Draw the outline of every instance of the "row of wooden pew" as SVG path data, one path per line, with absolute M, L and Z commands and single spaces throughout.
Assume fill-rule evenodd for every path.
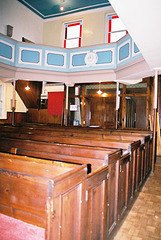
M 28 124 L 23 126 L 0 126 L 0 153 L 1 175 L 3 175 L 1 183 L 3 187 L 0 193 L 3 196 L 0 201 L 0 212 L 22 220 L 45 228 L 46 232 L 46 239 L 106 239 L 110 236 L 122 215 L 135 198 L 135 194 L 142 186 L 151 170 L 153 136 L 151 132 L 139 131 L 116 130 L 70 127 L 71 128 L 49 125 Z M 15 178 L 14 191 L 12 188 L 14 183 L 13 178 Z M 7 180 L 3 178 L 7 175 Z

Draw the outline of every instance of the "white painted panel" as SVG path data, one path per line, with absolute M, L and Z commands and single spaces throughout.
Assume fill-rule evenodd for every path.
M 63 92 L 64 90 L 64 85 L 54 85 L 56 86 L 52 85 L 54 86 L 50 85 L 46 85 L 44 89 L 46 92 Z

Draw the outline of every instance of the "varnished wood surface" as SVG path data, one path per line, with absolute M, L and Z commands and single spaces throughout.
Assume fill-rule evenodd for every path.
M 49 136 L 45 133 L 53 132 L 52 127 L 44 127 L 38 126 L 36 131 L 32 126 L 28 127 L 11 127 L 9 131 L 5 128 L 4 132 L 1 132 L 1 151 L 13 152 L 15 154 L 28 155 L 36 157 L 42 157 L 55 160 L 55 159 L 68 162 L 74 162 L 87 164 L 91 160 L 92 167 L 94 167 L 92 173 L 88 175 L 87 179 L 88 193 L 87 197 L 84 191 L 83 195 L 87 198 L 87 213 L 89 222 L 83 221 L 82 226 L 87 225 L 87 235 L 91 234 L 92 238 L 101 239 L 106 239 L 107 235 L 110 235 L 120 219 L 125 212 L 129 204 L 133 200 L 136 193 L 141 187 L 149 173 L 149 169 L 147 166 L 147 161 L 149 161 L 145 153 L 145 143 L 141 143 L 140 135 L 138 134 L 139 141 L 121 140 L 122 143 L 127 142 L 131 144 L 130 151 L 127 155 L 121 156 L 121 150 L 116 150 L 119 140 L 101 139 L 97 140 L 93 138 L 90 129 L 86 134 L 91 134 L 91 138 L 73 137 L 72 135 L 76 129 L 72 128 L 65 131 L 71 134 L 70 137 L 51 134 Z M 114 142 L 116 147 L 112 150 L 112 146 L 110 149 L 98 146 L 88 146 L 92 145 L 92 141 L 97 141 L 97 144 L 103 142 Z M 59 141 L 64 139 L 72 142 L 52 143 L 52 138 Z M 108 171 L 102 168 L 103 164 L 108 164 Z M 65 211 L 60 213 L 68 217 L 69 212 Z M 31 140 L 25 140 L 26 136 L 27 136 L 35 138 Z M 50 227 L 52 223 L 51 221 L 52 217 L 48 216 L 49 223 Z M 84 142 L 88 147 L 80 144 L 77 140 Z M 98 217 L 98 221 L 95 220 L 93 213 L 95 213 Z M 53 234 L 53 230 L 56 225 L 53 225 L 50 234 Z M 68 231 L 65 236 L 72 237 Z M 45 142 L 40 141 L 43 137 L 43 132 Z M 61 133 L 63 131 L 58 129 L 57 133 Z M 98 214 L 103 210 L 103 216 Z M 99 135 L 102 130 L 97 131 L 95 130 Z M 56 202 L 56 209 L 60 204 Z M 84 134 L 82 130 L 77 130 L 81 132 Z M 13 134 L 12 129 L 14 129 Z

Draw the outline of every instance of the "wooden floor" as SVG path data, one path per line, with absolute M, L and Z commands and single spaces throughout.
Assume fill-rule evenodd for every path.
M 128 213 L 125 219 L 121 225 L 115 236 L 110 239 L 119 240 L 153 240 L 151 239 L 157 240 L 161 239 L 161 157 L 157 157 L 156 165 L 154 174 L 150 174 L 149 178 L 148 178 L 143 187 L 132 207 L 130 211 L 128 211 Z

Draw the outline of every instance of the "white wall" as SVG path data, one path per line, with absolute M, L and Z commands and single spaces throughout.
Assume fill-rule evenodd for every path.
M 7 112 L 11 112 L 12 110 L 12 102 L 11 102 L 13 98 L 13 87 L 12 83 L 3 83 L 0 79 L 0 83 L 2 86 L 2 94 L 1 92 L 3 99 L 3 105 L 2 112 L 2 116 L 0 116 L 0 119 L 6 119 L 7 117 Z M 15 92 L 15 97 L 16 103 L 15 107 L 15 112 L 25 112 L 23 113 L 27 112 L 27 109 L 19 96 L 17 92 Z
M 6 102 L 6 110 L 7 112 L 11 112 L 12 111 L 11 100 L 12 98 L 13 100 L 13 85 L 10 83 L 6 83 L 6 93 L 7 97 Z M 26 112 L 27 110 L 24 104 L 19 96 L 17 92 L 15 92 L 16 107 L 15 112 Z
M 161 74 L 161 33 L 160 29 L 161 17 L 160 11 L 161 7 L 161 1 L 159 0 L 152 1 L 142 0 L 128 1 L 130 0 L 109 0 L 115 10 L 121 19 L 133 40 L 134 40 L 139 49 L 147 63 L 151 69 L 158 68 L 160 71 L 159 73 Z
M 105 17 L 107 13 L 112 13 L 113 11 L 112 7 L 106 7 L 108 8 L 104 8 L 97 10 L 90 11 L 74 14 L 69 15 L 62 17 L 55 18 L 47 20 L 44 21 L 43 32 L 43 44 L 47 45 L 51 45 L 57 47 L 63 47 L 64 27 L 63 29 L 64 23 L 82 20 L 83 22 L 82 47 L 83 46 L 87 46 L 106 43 L 105 42 Z
M 22 37 L 24 37 L 36 43 L 42 43 L 43 29 L 43 19 L 42 19 L 22 4 L 16 0 L 0 0 L 0 33 L 7 35 L 7 25 L 9 25 L 13 26 L 13 34 L 12 38 L 18 41 L 22 41 Z
M 1 33 L 6 35 L 7 31 L 7 25 L 13 26 L 13 34 L 12 38 L 18 41 L 22 41 L 22 36 L 36 43 L 40 44 L 51 45 L 57 47 L 63 47 L 63 34 L 64 36 L 63 27 L 64 23 L 71 21 L 83 20 L 83 37 L 82 46 L 86 46 L 98 44 L 103 44 L 105 41 L 105 17 L 106 13 L 114 12 L 113 11 L 112 7 L 109 7 L 96 10 L 92 10 L 78 13 L 56 18 L 44 20 L 38 16 L 30 10 L 25 6 L 16 0 L 0 0 L 0 33 Z

